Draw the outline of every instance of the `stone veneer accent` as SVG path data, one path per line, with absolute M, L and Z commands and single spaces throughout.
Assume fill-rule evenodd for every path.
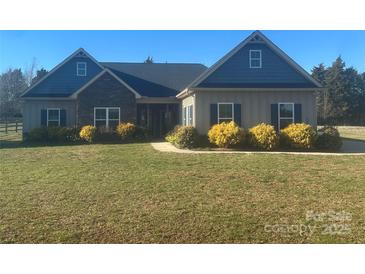
M 126 87 L 114 78 L 113 76 L 106 72 L 78 95 L 77 102 L 77 126 L 94 125 L 94 107 L 120 107 L 120 118 L 121 122 L 129 122 L 136 123 L 136 112 L 137 112 L 135 95 Z

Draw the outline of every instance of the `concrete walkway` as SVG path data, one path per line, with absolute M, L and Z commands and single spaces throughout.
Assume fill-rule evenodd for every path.
M 348 153 L 365 153 L 365 141 L 347 140 L 343 140 L 343 145 L 341 151 Z
M 202 151 L 183 149 L 179 149 L 167 142 L 153 142 L 151 144 L 154 149 L 161 152 L 183 153 L 192 154 L 248 154 L 281 154 L 304 155 L 326 155 L 324 156 L 332 155 L 339 156 L 360 155 L 365 156 L 365 151 L 360 153 L 354 152 L 345 152 L 345 151 L 337 153 L 333 153 L 311 152 L 283 152 L 275 151 L 271 152 L 261 151 L 224 151 L 210 150 Z

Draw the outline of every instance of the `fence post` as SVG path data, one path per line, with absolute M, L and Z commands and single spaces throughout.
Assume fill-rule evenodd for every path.
M 8 123 L 6 122 L 8 122 L 6 117 L 5 122 L 5 134 L 9 133 L 8 132 Z
M 18 120 L 16 120 L 16 124 L 15 128 L 16 134 L 18 131 Z

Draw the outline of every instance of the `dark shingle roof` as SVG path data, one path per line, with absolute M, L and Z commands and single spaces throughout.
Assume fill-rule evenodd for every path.
M 142 63 L 128 63 L 106 62 L 100 62 L 101 65 L 110 69 L 119 77 L 138 92 L 141 96 L 156 97 L 163 97 L 174 96 L 183 89 L 208 68 L 201 64 L 168 63 L 154 63 L 150 64 Z

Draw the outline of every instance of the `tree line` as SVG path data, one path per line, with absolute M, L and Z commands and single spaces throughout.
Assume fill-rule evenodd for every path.
M 352 67 L 347 67 L 341 57 L 338 57 L 329 67 L 325 67 L 324 64 L 320 64 L 312 69 L 312 76 L 323 85 L 324 89 L 317 92 L 316 100 L 317 102 L 317 115 L 319 124 L 346 125 L 365 125 L 365 72 L 360 73 Z
M 312 69 L 312 76 L 323 85 L 324 89 L 317 92 L 316 96 L 318 123 L 321 124 L 346 125 L 365 125 L 365 72 L 360 73 L 352 67 L 347 67 L 341 57 L 338 57 L 328 68 L 324 64 L 320 64 Z M 8 117 L 21 116 L 21 105 L 20 96 L 26 88 L 34 84 L 47 74 L 47 70 L 43 68 L 36 71 L 34 61 L 32 66 L 24 72 L 20 69 L 9 69 L 0 75 L 0 117 Z M 144 62 L 148 63 L 153 61 L 151 56 Z
M 34 65 L 32 65 L 31 68 L 23 72 L 21 68 L 15 69 L 10 68 L 5 72 L 0 75 L 0 118 L 11 117 L 21 117 L 21 103 L 20 96 L 29 86 L 33 85 L 37 82 L 49 72 L 43 68 L 36 70 Z

